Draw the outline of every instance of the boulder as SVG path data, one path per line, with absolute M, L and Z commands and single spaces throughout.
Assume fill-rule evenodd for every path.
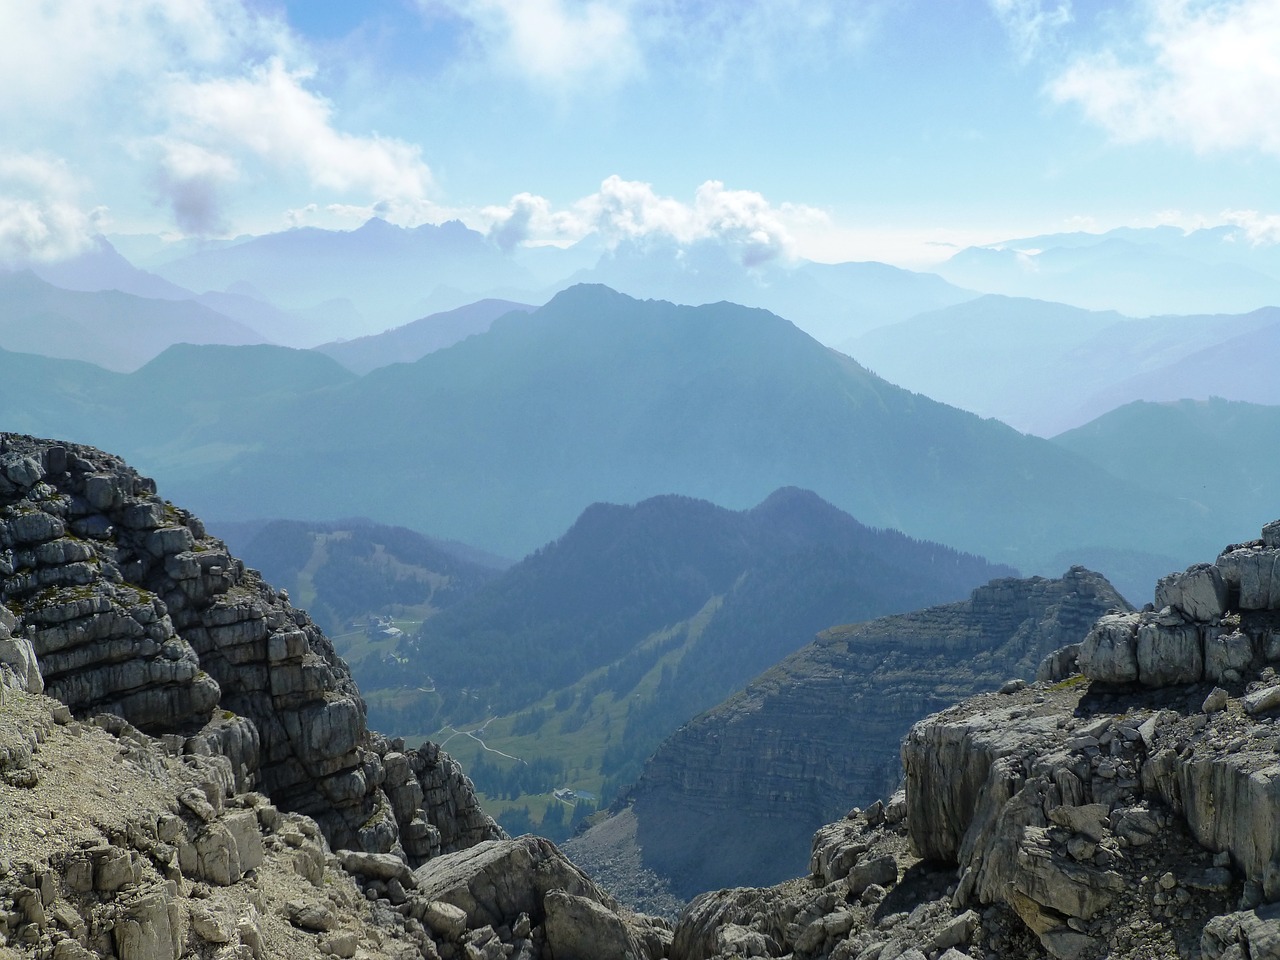
M 560 890 L 550 890 L 544 897 L 545 920 L 544 931 L 548 947 L 556 960 L 648 960 L 647 953 L 631 934 L 617 913 L 595 900 L 570 894 Z
M 526 836 L 515 839 L 483 842 L 465 850 L 435 857 L 413 872 L 413 886 L 425 898 L 451 904 L 464 910 L 470 928 L 511 926 L 523 912 L 534 920 L 535 926 L 545 916 L 544 899 L 547 893 L 556 890 L 616 909 L 616 904 L 562 854 L 551 841 L 533 836 Z
M 1208 622 L 1214 621 L 1226 612 L 1228 600 L 1228 586 L 1217 566 L 1206 563 L 1200 563 L 1187 568 L 1185 572 L 1171 574 L 1159 580 L 1155 592 L 1155 607 L 1158 610 L 1168 605 L 1193 621 Z
M 1086 677 L 1103 683 L 1118 684 L 1136 681 L 1139 675 L 1137 652 L 1137 631 L 1141 618 L 1138 613 L 1108 615 L 1099 618 L 1082 643 L 1079 658 L 1081 671 Z

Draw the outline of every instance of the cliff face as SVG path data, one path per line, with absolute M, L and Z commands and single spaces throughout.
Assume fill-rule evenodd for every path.
M 1101 617 L 1080 648 L 1081 675 L 1051 657 L 1042 683 L 976 697 L 913 726 L 902 747 L 906 792 L 825 827 L 814 837 L 810 879 L 763 891 L 722 892 L 699 898 L 682 919 L 671 955 L 681 958 L 726 956 L 754 932 L 764 937 L 768 955 L 804 957 L 1047 957 L 1076 960 L 1176 957 L 1241 960 L 1280 957 L 1280 731 L 1275 724 L 1280 688 L 1274 665 L 1280 658 L 1280 522 L 1256 542 L 1230 547 L 1215 561 L 1160 580 L 1154 609 Z
M 402 851 L 412 864 L 501 834 L 481 810 L 458 764 L 432 744 L 413 751 L 371 732 L 365 724 L 365 705 L 333 645 L 304 613 L 230 555 L 195 516 L 157 497 L 154 484 L 117 458 L 89 448 L 0 433 L 0 600 L 12 615 L 5 618 L 10 634 L 30 643 L 46 691 L 81 716 L 110 711 L 146 733 L 181 736 L 185 753 L 227 757 L 238 789 L 256 785 L 282 807 L 316 817 L 333 846 L 379 852 Z
M 412 751 L 367 729 L 363 701 L 328 640 L 303 613 L 209 537 L 198 519 L 156 496 L 154 485 L 117 459 L 92 449 L 2 433 L 0 442 L 0 958 L 172 960 L 185 956 L 238 960 L 315 957 L 474 960 L 593 957 L 660 960 L 671 942 L 667 925 L 623 911 L 546 839 L 507 839 L 483 812 L 459 766 L 433 743 Z
M 994 689 L 1011 677 L 1032 677 L 1040 660 L 1050 651 L 1082 640 L 1094 621 L 1109 610 L 1128 610 L 1127 604 L 1102 576 L 1075 567 L 1060 579 L 1000 579 L 974 590 L 969 600 L 822 632 L 816 640 L 755 680 L 742 692 L 682 728 L 654 754 L 633 791 L 634 842 L 641 848 L 643 866 L 665 880 L 680 900 L 717 886 L 778 881 L 802 868 L 806 840 L 819 825 L 894 789 L 900 776 L 899 743 L 914 721 L 976 692 Z M 572 841 L 566 847 L 610 882 L 615 878 L 588 842 Z

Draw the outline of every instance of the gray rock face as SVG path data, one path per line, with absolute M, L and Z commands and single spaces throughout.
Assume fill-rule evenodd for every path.
M 1166 576 L 1159 581 L 1155 593 L 1155 608 L 1171 607 L 1191 621 L 1212 621 L 1226 613 L 1228 601 L 1227 583 L 1218 568 L 1211 564 L 1201 563 L 1189 567 L 1185 572 Z
M 620 911 L 616 903 L 575 866 L 548 840 L 531 836 L 514 839 L 483 842 L 465 850 L 436 857 L 414 871 L 409 910 L 425 923 L 453 941 L 477 943 L 476 934 L 486 930 L 525 930 L 524 936 L 546 944 L 549 956 L 571 960 L 610 958 L 617 960 L 658 960 L 666 954 L 671 934 L 662 922 Z
M 415 890 L 427 899 L 451 904 L 465 911 L 471 926 L 499 926 L 513 924 L 521 914 L 539 918 L 546 916 L 542 902 L 548 891 L 556 890 L 611 905 L 611 898 L 599 890 L 591 880 L 567 860 L 550 841 L 531 836 L 511 840 L 487 841 L 464 850 L 434 858 L 413 872 Z
M 672 958 L 727 958 L 736 930 L 749 929 L 771 936 L 770 955 L 858 960 L 913 955 L 1118 960 L 1176 956 L 1228 960 L 1280 956 L 1280 733 L 1271 714 L 1280 708 L 1280 605 L 1260 608 L 1265 577 L 1238 571 L 1265 569 L 1267 552 L 1276 550 L 1278 522 L 1261 542 L 1228 549 L 1214 566 L 1227 592 L 1225 604 L 1207 565 L 1161 582 L 1162 610 L 1101 617 L 1080 652 L 1084 674 L 976 697 L 915 724 L 901 747 L 906 775 L 906 821 L 892 823 L 879 803 L 819 830 L 814 839 L 810 882 L 794 881 L 769 890 L 720 891 L 691 903 L 676 928 Z M 864 887 L 862 873 L 889 857 L 898 875 Z M 970 938 L 967 950 L 950 941 L 953 934 Z
M 156 496 L 155 485 L 116 458 L 91 448 L 0 433 L 0 600 L 13 614 L 0 622 L 0 673 L 29 690 L 43 687 L 78 715 L 113 713 L 147 733 L 181 735 L 190 755 L 227 758 L 231 788 L 259 787 L 282 807 L 316 816 L 334 846 L 406 856 L 415 865 L 436 854 L 502 835 L 483 812 L 459 766 L 433 744 L 400 752 L 365 726 L 365 704 L 332 644 L 302 611 L 228 554 L 224 543 L 208 536 L 200 520 Z M 223 851 L 215 875 L 222 880 L 248 868 L 230 854 L 231 845 L 211 836 L 209 848 Z
M 667 881 L 678 896 L 686 899 L 707 888 L 776 881 L 805 868 L 802 852 L 815 829 L 845 812 L 851 804 L 866 804 L 896 788 L 900 775 L 899 744 L 913 722 L 970 694 L 998 688 L 1011 677 L 1032 678 L 1045 654 L 1082 640 L 1095 620 L 1110 609 L 1127 609 L 1127 604 L 1102 576 L 1075 567 L 1061 578 L 999 579 L 975 590 L 967 601 L 830 630 L 752 682 L 745 691 L 681 729 L 651 758 L 632 796 L 644 866 Z M 608 868 L 589 861 L 608 886 Z M 582 844 L 570 840 L 565 849 L 576 858 Z

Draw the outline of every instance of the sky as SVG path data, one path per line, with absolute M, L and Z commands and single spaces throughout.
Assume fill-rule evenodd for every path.
M 406 226 L 460 219 L 504 245 L 661 236 L 682 242 L 722 237 L 761 250 L 827 261 L 875 259 L 914 267 L 936 262 L 963 246 L 1066 230 L 1102 231 L 1117 226 L 1243 224 L 1258 242 L 1280 241 L 1280 2 L 1273 0 L 367 0 L 14 0 L 0 5 L 0 261 L 53 260 L 78 252 L 96 232 L 213 238 L 310 226 L 351 229 L 375 215 Z

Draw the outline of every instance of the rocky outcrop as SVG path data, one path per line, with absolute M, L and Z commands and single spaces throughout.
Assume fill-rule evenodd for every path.
M 969 695 L 997 688 L 1011 677 L 1031 678 L 1048 652 L 1082 641 L 1097 617 L 1129 606 L 1103 577 L 1077 566 L 1058 579 L 998 579 L 973 591 L 969 600 L 825 631 L 813 642 L 752 682 L 745 690 L 682 728 L 656 751 L 632 793 L 630 814 L 637 822 L 626 841 L 640 848 L 642 866 L 666 881 L 681 901 L 712 887 L 777 881 L 803 869 L 806 842 L 819 825 L 841 815 L 852 804 L 866 804 L 894 789 L 901 775 L 898 746 L 912 723 Z M 619 892 L 635 886 L 610 869 L 610 861 L 634 867 L 615 841 L 596 850 L 595 838 L 619 832 L 604 824 L 586 837 L 565 844 L 572 855 Z M 644 890 L 634 906 L 660 910 L 662 903 Z
M 99 450 L 0 434 L 0 788 L 0 956 L 173 960 L 185 956 L 238 960 L 324 956 L 487 960 L 612 957 L 622 960 L 656 960 L 666 955 L 671 932 L 663 922 L 622 911 L 548 841 L 530 837 L 509 841 L 483 812 L 461 767 L 434 743 L 411 749 L 367 729 L 364 703 L 329 641 L 301 610 L 232 557 L 195 517 L 157 497 L 152 483 Z
M 768 890 L 719 892 L 694 901 L 675 929 L 673 958 L 739 956 L 751 933 L 764 937 L 757 955 L 846 958 L 1033 958 L 1134 960 L 1154 956 L 1239 960 L 1280 956 L 1280 794 L 1280 730 L 1273 721 L 1280 699 L 1276 668 L 1280 607 L 1267 578 L 1280 557 L 1280 523 L 1255 542 L 1230 547 L 1216 561 L 1164 579 L 1147 611 L 1101 617 L 1078 653 L 1083 674 L 1060 675 L 1068 656 L 1048 661 L 1049 679 L 980 696 L 914 724 L 902 747 L 906 790 L 886 805 L 877 803 L 817 832 L 808 878 Z
M 0 955 L 80 960 L 110 956 L 123 960 L 170 960 L 190 956 L 262 960 L 314 956 L 413 958 L 437 953 L 435 942 L 410 920 L 368 900 L 334 857 L 314 820 L 278 809 L 259 793 L 236 792 L 229 758 L 183 754 L 181 737 L 152 738 L 113 714 L 79 722 L 62 703 L 9 688 L 0 703 L 0 818 Z M 323 932 L 298 923 L 289 905 L 306 902 L 329 918 Z
M 122 960 L 176 960 L 184 956 L 237 960 L 317 957 L 452 960 L 661 960 L 672 940 L 667 924 L 621 910 L 548 841 L 533 837 L 482 842 L 463 851 L 436 856 L 414 871 L 396 854 L 333 850 L 312 818 L 280 810 L 260 793 L 237 790 L 229 758 L 183 753 L 181 737 L 152 738 L 112 713 L 79 722 L 62 703 L 6 686 L 0 711 L 0 955 L 76 960 L 109 956 Z
M 185 753 L 227 759 L 236 788 L 257 787 L 283 808 L 315 816 L 334 847 L 401 854 L 412 864 L 501 834 L 481 809 L 459 766 L 432 743 L 411 751 L 368 730 L 365 705 L 333 645 L 305 614 L 244 566 L 188 512 L 158 497 L 154 485 L 117 458 L 90 448 L 3 433 L 0 437 L 0 599 L 13 617 L 0 619 L 0 658 L 11 673 L 27 672 L 26 690 L 36 683 L 26 644 L 45 689 L 78 716 L 113 713 L 144 732 L 181 737 Z

